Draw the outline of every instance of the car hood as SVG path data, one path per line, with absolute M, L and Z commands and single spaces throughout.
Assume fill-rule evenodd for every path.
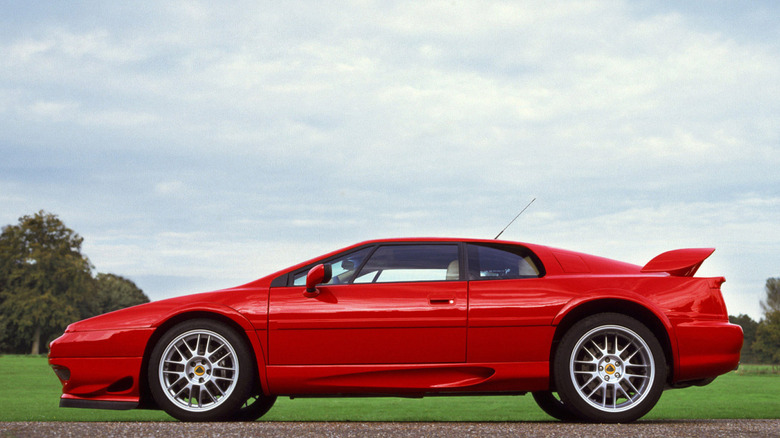
M 212 309 L 216 307 L 234 310 L 226 303 L 230 301 L 231 293 L 235 289 L 228 289 L 219 291 L 195 294 L 161 300 L 122 309 L 93 317 L 70 324 L 65 332 L 88 331 L 115 329 L 144 328 L 156 327 L 172 315 L 188 309 Z

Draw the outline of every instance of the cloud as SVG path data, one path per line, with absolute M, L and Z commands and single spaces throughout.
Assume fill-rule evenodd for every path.
M 491 237 L 533 197 L 540 198 L 510 237 L 577 248 L 640 263 L 657 253 L 681 245 L 716 245 L 743 292 L 772 274 L 766 264 L 780 238 L 766 227 L 778 220 L 778 113 L 780 64 L 775 30 L 762 16 L 714 7 L 702 12 L 692 6 L 634 2 L 402 2 L 384 3 L 356 1 L 343 6 L 241 3 L 229 6 L 187 2 L 103 5 L 99 11 L 73 4 L 30 13 L 23 5 L 11 11 L 17 18 L 0 31 L 0 97 L 0 189 L 4 224 L 43 207 L 56 213 L 92 243 L 88 253 L 98 267 L 146 278 L 153 298 L 175 278 L 207 278 L 216 283 L 265 274 L 306 257 L 367 238 L 398 235 L 453 235 Z M 776 5 L 760 7 L 776 14 Z

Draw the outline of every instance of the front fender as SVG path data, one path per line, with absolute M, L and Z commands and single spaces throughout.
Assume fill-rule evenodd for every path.
M 157 328 L 169 321 L 173 319 L 177 319 L 182 315 L 196 313 L 202 313 L 215 314 L 229 319 L 239 326 L 245 331 L 254 331 L 254 327 L 246 317 L 233 308 L 221 303 L 199 301 L 176 307 L 163 314 L 158 315 L 151 323 L 151 327 Z
M 264 330 L 259 333 L 246 316 L 226 304 L 202 301 L 187 304 L 159 317 L 153 324 L 155 332 L 149 340 L 144 355 L 144 366 L 155 343 L 168 329 L 179 322 L 191 318 L 215 318 L 223 320 L 228 319 L 232 322 L 235 328 L 240 328 L 243 332 L 252 349 L 255 359 L 260 386 L 264 394 L 269 394 L 266 368 L 267 360 Z

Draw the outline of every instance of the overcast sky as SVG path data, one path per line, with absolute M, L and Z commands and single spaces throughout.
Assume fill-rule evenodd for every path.
M 766 278 L 780 276 L 780 5 L 773 1 L 635 1 L 409 2 L 192 2 L 0 2 L 0 225 L 42 209 L 55 214 L 85 239 L 83 250 L 98 270 L 133 279 L 153 299 L 238 285 L 322 253 L 369 238 L 409 236 L 494 237 L 534 196 L 537 201 L 501 238 L 551 245 L 643 264 L 659 253 L 680 247 L 717 247 L 699 274 L 727 277 L 723 289 L 729 311 L 759 317 Z

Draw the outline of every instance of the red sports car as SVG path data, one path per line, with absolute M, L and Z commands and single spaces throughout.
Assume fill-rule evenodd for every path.
M 666 388 L 702 385 L 737 367 L 743 338 L 740 326 L 730 324 L 720 288 L 725 278 L 692 278 L 713 249 L 682 249 L 661 254 L 642 267 L 599 257 L 539 245 L 493 240 L 429 238 L 366 241 L 307 261 L 239 287 L 158 301 L 72 323 L 61 337 L 51 343 L 49 362 L 64 386 L 59 406 L 109 409 L 158 408 L 184 421 L 255 420 L 269 410 L 278 396 L 406 396 L 532 393 L 541 408 L 558 419 L 603 422 L 630 422 L 649 412 Z

